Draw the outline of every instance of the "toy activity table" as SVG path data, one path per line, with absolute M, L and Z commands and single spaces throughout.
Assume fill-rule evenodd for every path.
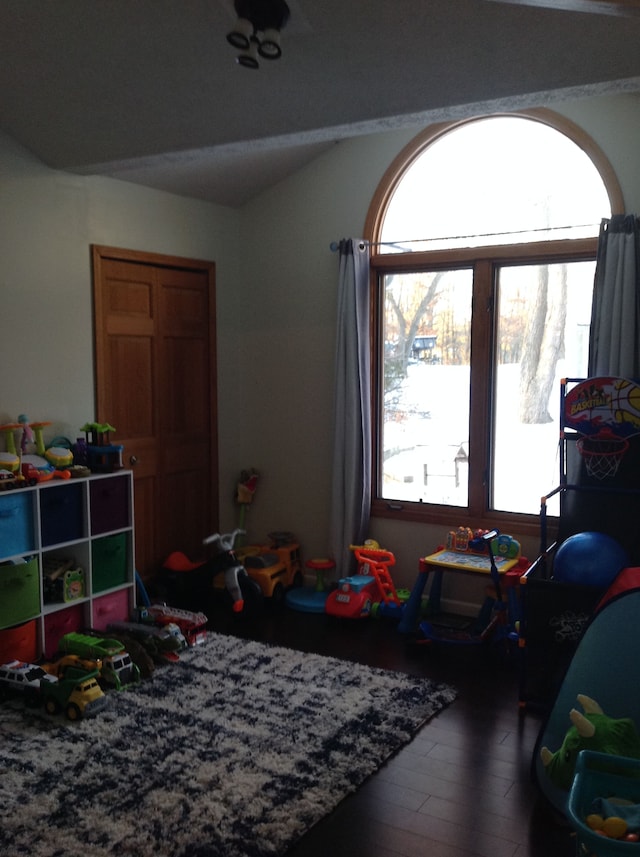
M 419 623 L 422 599 L 431 572 L 434 572 L 429 595 L 429 608 L 431 613 L 439 613 L 441 603 L 442 585 L 444 574 L 449 572 L 486 575 L 491 578 L 492 572 L 490 555 L 483 553 L 463 552 L 447 549 L 441 549 L 432 554 L 420 559 L 419 573 L 404 611 L 398 630 L 402 633 L 415 633 Z M 500 578 L 519 566 L 520 557 L 509 558 L 494 555 L 494 561 Z M 517 578 L 521 573 L 518 567 Z

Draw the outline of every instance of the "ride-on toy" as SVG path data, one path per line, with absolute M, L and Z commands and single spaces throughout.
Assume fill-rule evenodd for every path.
M 233 612 L 239 614 L 247 613 L 249 607 L 254 608 L 262 606 L 263 596 L 259 585 L 250 578 L 234 550 L 234 544 L 237 536 L 244 534 L 243 530 L 237 529 L 228 534 L 212 534 L 203 540 L 203 544 L 216 546 L 220 549 L 213 557 L 200 561 L 191 561 L 183 552 L 177 551 L 169 555 L 163 564 L 164 577 L 170 577 L 171 581 L 180 592 L 173 594 L 171 601 L 182 601 L 178 606 L 194 609 L 194 603 L 198 609 L 202 606 L 202 601 L 210 595 L 213 579 L 218 574 L 224 571 L 225 589 L 232 603 Z
M 235 552 L 251 578 L 259 585 L 265 599 L 272 605 L 278 606 L 282 604 L 288 591 L 295 587 L 302 587 L 303 580 L 300 547 L 290 532 L 271 532 L 269 536 L 270 544 L 241 547 Z
M 388 570 L 389 567 L 395 564 L 395 557 L 392 552 L 373 546 L 351 546 L 358 563 L 358 574 L 341 579 L 336 590 L 330 593 L 326 600 L 325 609 L 329 615 L 345 618 L 364 618 L 370 615 L 375 605 L 392 612 L 402 611 L 402 603 L 399 598 Z

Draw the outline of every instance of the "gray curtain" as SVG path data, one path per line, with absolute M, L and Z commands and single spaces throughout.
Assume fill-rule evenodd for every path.
M 640 228 L 638 218 L 633 215 L 617 215 L 602 221 L 600 230 L 595 277 L 589 350 L 588 377 L 607 376 L 616 376 L 640 380 Z
M 370 345 L 369 247 L 367 242 L 356 239 L 345 239 L 339 243 L 339 268 L 334 397 L 334 437 L 330 531 L 330 551 L 337 564 L 337 577 L 347 576 L 353 572 L 353 555 L 349 548 L 350 544 L 361 544 L 368 536 L 371 496 L 371 396 Z
M 596 267 L 589 347 L 588 377 L 612 376 L 640 380 L 640 233 L 638 217 L 632 215 L 616 215 L 601 222 Z M 640 506 L 637 490 L 640 474 L 640 448 L 636 443 L 630 446 L 616 475 L 602 482 L 589 476 L 574 443 L 567 446 L 567 482 L 579 487 L 561 499 L 559 541 L 574 533 L 594 530 L 613 536 L 629 553 L 631 566 L 640 564 L 640 529 L 638 525 Z

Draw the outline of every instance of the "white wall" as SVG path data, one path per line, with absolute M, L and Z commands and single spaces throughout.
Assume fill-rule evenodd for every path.
M 588 133 L 604 152 L 611 163 L 623 190 L 626 212 L 640 215 L 640 172 L 638 168 L 639 155 L 636 143 L 640 138 L 640 93 L 631 93 L 612 97 L 592 98 L 553 106 L 553 109 L 565 115 Z
M 396 154 L 422 129 L 414 128 L 351 139 L 341 143 L 296 174 L 244 207 L 240 212 L 107 179 L 74 176 L 50 170 L 11 141 L 0 136 L 0 292 L 3 334 L 0 341 L 0 421 L 10 421 L 25 411 L 31 419 L 53 420 L 52 433 L 74 436 L 79 426 L 94 416 L 91 318 L 90 244 L 95 243 L 215 261 L 217 268 L 221 527 L 225 530 L 236 523 L 235 484 L 242 469 L 254 465 L 262 474 L 247 522 L 251 539 L 262 539 L 272 529 L 290 529 L 299 537 L 306 557 L 322 555 L 327 551 L 330 482 L 333 366 L 337 256 L 328 249 L 331 241 L 362 234 L 366 213 L 376 186 Z M 551 105 L 590 133 L 610 158 L 622 185 L 628 212 L 640 212 L 640 174 L 637 150 L 640 128 L 640 98 L 632 94 Z M 373 520 L 370 535 L 397 553 L 398 564 L 394 577 L 398 586 L 413 583 L 419 557 L 431 551 L 443 533 L 426 525 Z M 530 538 L 524 548 L 533 556 L 538 545 Z M 468 587 L 463 585 L 453 595 L 465 601 Z
M 218 343 L 220 353 L 219 394 L 230 410 L 236 408 L 235 338 L 230 338 L 225 320 L 236 316 L 235 301 L 237 297 L 239 213 L 229 209 L 99 177 L 79 177 L 49 169 L 9 139 L 0 135 L 0 295 L 3 333 L 0 342 L 0 422 L 15 421 L 19 413 L 26 413 L 32 421 L 52 420 L 49 437 L 60 434 L 75 439 L 82 424 L 95 418 L 93 372 L 92 326 L 91 243 L 216 261 L 218 315 L 221 320 Z M 220 445 L 227 449 L 235 432 L 232 425 L 222 419 L 220 430 Z

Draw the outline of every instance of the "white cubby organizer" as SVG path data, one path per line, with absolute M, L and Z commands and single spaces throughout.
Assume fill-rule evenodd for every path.
M 0 664 L 15 658 L 28 661 L 52 657 L 63 634 L 88 628 L 105 631 L 110 622 L 128 619 L 135 602 L 134 529 L 133 522 L 133 482 L 131 471 L 119 470 L 111 473 L 65 480 L 55 479 L 30 487 L 0 492 Z M 48 577 L 56 567 L 60 572 L 55 583 Z

